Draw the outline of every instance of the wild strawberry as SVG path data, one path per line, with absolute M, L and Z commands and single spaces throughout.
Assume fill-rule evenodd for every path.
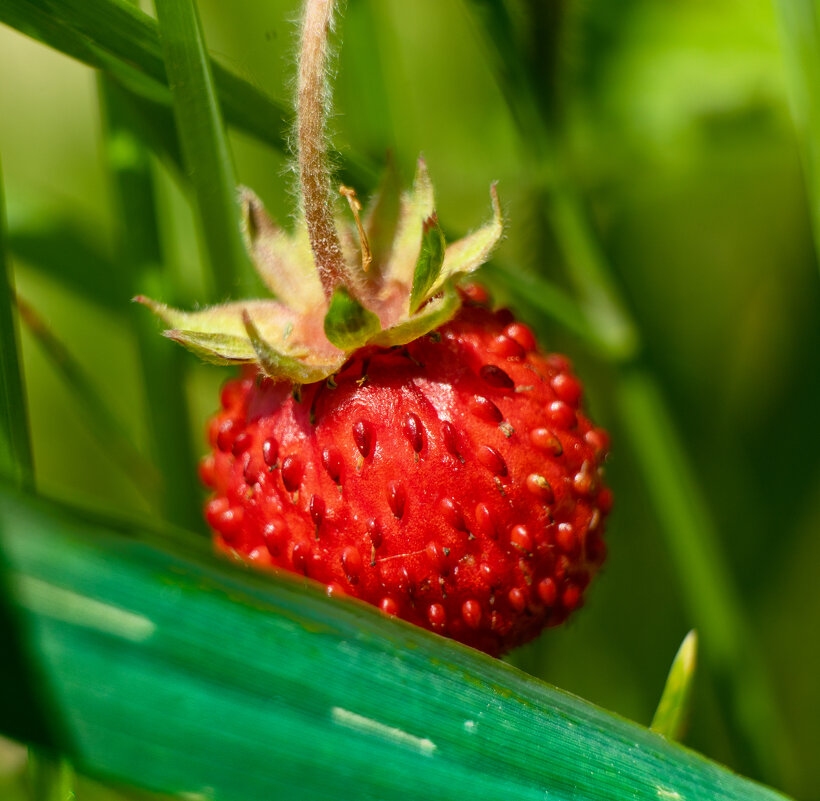
M 332 595 L 346 593 L 376 605 L 383 611 L 497 655 L 559 623 L 581 605 L 586 587 L 604 559 L 603 525 L 612 497 L 601 481 L 608 436 L 588 421 L 580 407 L 582 388 L 566 357 L 539 353 L 532 332 L 506 312 L 490 312 L 485 291 L 474 285 L 458 293 L 456 282 L 485 262 L 502 235 L 503 223 L 495 188 L 491 189 L 493 217 L 483 228 L 447 246 L 436 215 L 432 188 L 424 162 L 420 160 L 412 192 L 399 198 L 388 178 L 364 219 L 354 191 L 342 186 L 356 224 L 348 227 L 334 217 L 322 140 L 323 50 L 333 3 L 308 1 L 300 79 L 299 163 L 302 192 L 301 216 L 292 235 L 275 225 L 251 190 L 242 190 L 241 207 L 248 250 L 260 274 L 277 299 L 237 302 L 189 313 L 138 297 L 171 327 L 165 334 L 214 363 L 246 364 L 241 377 L 225 384 L 221 410 L 209 424 L 211 454 L 201 463 L 200 476 L 214 492 L 205 512 L 218 548 L 263 567 L 288 569 L 324 583 Z
M 253 368 L 225 386 L 222 409 L 210 425 L 212 450 L 201 472 L 215 494 L 207 509 L 218 547 L 261 565 L 289 569 L 378 606 L 383 610 L 496 655 L 534 637 L 545 626 L 557 625 L 582 603 L 584 591 L 604 558 L 603 519 L 609 507 L 609 492 L 600 482 L 607 435 L 592 426 L 579 408 L 580 384 L 564 358 L 539 354 L 529 329 L 486 307 L 464 306 L 449 324 L 397 348 L 364 347 L 354 353 L 332 379 L 303 385 L 295 396 L 290 384 L 257 378 Z

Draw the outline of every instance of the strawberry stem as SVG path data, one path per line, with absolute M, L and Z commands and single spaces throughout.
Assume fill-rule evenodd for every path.
M 303 209 L 314 258 L 317 265 L 325 296 L 329 299 L 337 285 L 344 282 L 345 268 L 342 253 L 332 213 L 333 203 L 327 154 L 326 119 L 330 104 L 330 87 L 326 72 L 329 33 L 332 27 L 336 0 L 305 0 L 298 74 L 298 102 L 297 117 L 298 163 Z

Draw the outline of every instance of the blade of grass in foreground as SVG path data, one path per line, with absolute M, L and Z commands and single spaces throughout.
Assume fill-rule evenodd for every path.
M 552 688 L 494 659 L 388 617 L 359 602 L 327 598 L 318 586 L 293 576 L 268 577 L 215 560 L 199 538 L 164 537 L 117 525 L 0 487 L 0 556 L 5 566 L 3 601 L 24 632 L 31 668 L 37 670 L 61 746 L 79 770 L 169 793 L 251 801 L 275 798 L 325 799 L 355 796 L 359 801 L 419 798 L 488 800 L 507 799 L 713 799 L 759 801 L 783 798 L 653 733 Z M 22 720 L 3 709 L 0 728 L 13 736 Z
M 18 341 L 14 317 L 14 283 L 6 247 L 6 229 L 2 169 L 0 169 L 0 472 L 22 485 L 30 485 L 33 481 L 33 463 L 29 437 L 29 428 L 25 394 L 19 360 Z
M 156 5 L 167 74 L 172 93 L 176 122 L 188 175 L 193 184 L 199 211 L 202 235 L 207 247 L 212 283 L 217 295 L 224 298 L 234 295 L 239 281 L 247 288 L 253 283 L 250 264 L 242 239 L 239 224 L 240 215 L 233 166 L 221 113 L 218 103 L 198 13 L 193 0 L 157 0 Z

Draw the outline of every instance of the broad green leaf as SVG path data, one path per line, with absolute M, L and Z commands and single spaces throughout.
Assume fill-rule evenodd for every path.
M 335 290 L 324 318 L 324 331 L 327 338 L 333 345 L 343 351 L 351 351 L 361 346 L 373 338 L 381 329 L 378 316 L 364 307 L 345 287 L 339 286 Z
M 687 725 L 697 658 L 697 634 L 693 629 L 685 637 L 674 659 L 650 728 L 670 739 L 681 740 Z
M 413 277 L 409 308 L 410 313 L 415 312 L 420 304 L 429 296 L 430 289 L 438 282 L 445 256 L 445 238 L 435 213 L 423 225 L 420 251 L 417 259 Z
M 197 10 L 193 0 L 157 0 L 156 5 L 166 71 L 171 88 L 174 112 L 186 169 L 195 191 L 201 224 L 201 232 L 207 248 L 212 284 L 219 296 L 229 296 L 235 292 L 238 281 L 250 284 L 251 269 L 240 232 L 236 182 L 230 152 Z
M 33 482 L 33 462 L 31 449 L 26 401 L 18 349 L 18 340 L 14 315 L 14 280 L 6 249 L 5 207 L 2 169 L 0 169 L 0 355 L 0 454 L 0 474 L 13 479 L 22 485 Z
M 44 735 L 83 772 L 182 797 L 203 797 L 231 801 L 269 801 L 274 798 L 396 801 L 410 797 L 476 801 L 566 799 L 773 801 L 784 798 L 650 731 L 549 686 L 497 660 L 397 620 L 357 601 L 327 597 L 323 588 L 294 575 L 260 573 L 218 560 L 205 540 L 179 534 L 162 535 L 124 524 L 114 525 L 54 503 L 1 488 L 0 493 L 0 562 L 3 566 L 0 623 L 16 630 L 1 632 L 7 651 L 0 665 L 0 692 L 9 687 L 36 706 L 16 702 L 0 707 L 0 731 L 17 738 L 43 704 L 50 725 Z M 19 656 L 39 682 L 19 685 L 12 669 Z

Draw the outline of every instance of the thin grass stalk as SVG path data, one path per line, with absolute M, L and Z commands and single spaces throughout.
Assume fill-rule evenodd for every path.
M 775 0 L 779 19 L 783 54 L 789 81 L 790 104 L 798 138 L 818 265 L 820 266 L 820 7 L 815 0 Z
M 147 291 L 160 297 L 173 298 L 177 295 L 164 264 L 155 197 L 155 185 L 149 152 L 130 124 L 129 95 L 111 79 L 101 75 L 98 83 L 104 128 L 104 144 L 114 204 L 119 222 L 117 248 L 119 268 L 128 273 L 132 295 Z M 135 307 L 132 319 L 140 356 L 140 365 L 151 435 L 151 450 L 161 478 L 159 509 L 165 520 L 183 527 L 194 529 L 200 526 L 199 495 L 192 480 L 195 472 L 190 418 L 183 391 L 188 362 L 181 349 L 171 347 L 157 335 L 156 324 Z
M 786 772 L 790 752 L 787 735 L 762 659 L 754 646 L 731 573 L 719 545 L 719 535 L 656 379 L 639 364 L 640 332 L 623 299 L 614 274 L 581 201 L 562 172 L 557 144 L 562 139 L 552 109 L 542 108 L 535 128 L 520 131 L 522 143 L 533 159 L 541 163 L 546 218 L 550 221 L 565 258 L 567 269 L 582 298 L 589 325 L 608 346 L 609 358 L 619 367 L 619 410 L 631 440 L 640 470 L 671 553 L 684 602 L 703 640 L 704 659 L 714 670 L 729 722 L 761 774 L 775 780 Z M 505 5 L 499 0 L 472 0 L 473 4 L 484 7 L 482 34 L 497 63 L 503 55 L 527 52 L 523 42 L 518 42 Z M 507 67 L 496 76 L 515 118 L 533 119 L 528 111 L 538 104 L 539 92 L 532 75 L 512 83 L 509 76 L 526 74 L 526 70 Z
M 253 286 L 252 272 L 239 227 L 240 216 L 233 165 L 221 112 L 216 96 L 210 62 L 205 46 L 199 15 L 193 0 L 157 0 L 156 6 L 166 71 L 173 98 L 174 113 L 187 173 L 193 187 L 199 213 L 200 229 L 206 248 L 207 274 L 214 294 L 221 300 L 235 295 L 239 288 Z
M 32 486 L 34 481 L 33 459 L 29 433 L 29 425 L 24 384 L 18 346 L 18 338 L 14 314 L 15 298 L 13 274 L 6 246 L 6 225 L 2 170 L 0 164 L 0 472 L 12 479 L 21 486 Z

